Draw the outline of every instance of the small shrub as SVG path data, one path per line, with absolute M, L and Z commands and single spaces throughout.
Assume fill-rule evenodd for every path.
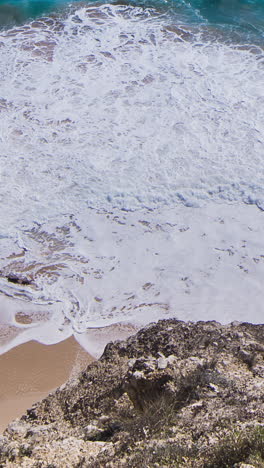
M 215 447 L 212 453 L 208 454 L 210 461 L 204 464 L 205 468 L 219 468 L 232 467 L 237 463 L 248 462 L 253 459 L 258 460 L 258 464 L 254 466 L 263 468 L 264 464 L 264 427 L 259 426 L 241 431 L 233 431 L 230 436 L 225 438 L 219 446 Z
M 134 453 L 127 465 L 130 468 L 138 468 L 139 466 L 142 468 L 148 468 L 156 466 L 172 468 L 190 468 L 192 463 L 191 459 L 195 459 L 197 452 L 192 449 L 188 449 L 176 443 L 169 443 L 169 442 L 165 445 L 153 447 L 146 447 L 145 449 L 138 451 L 134 451 Z
M 176 401 L 163 393 L 160 397 L 153 401 L 144 404 L 144 411 L 138 411 L 131 408 L 119 413 L 119 424 L 123 431 L 128 432 L 133 441 L 147 438 L 156 434 L 161 434 L 168 430 L 168 428 L 172 425 L 176 415 Z

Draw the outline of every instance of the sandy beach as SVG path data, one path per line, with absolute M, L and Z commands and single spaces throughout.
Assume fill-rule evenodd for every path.
M 68 378 L 87 366 L 93 359 L 76 341 L 73 337 L 54 345 L 43 345 L 35 341 L 31 341 L 14 348 L 8 352 L 0 356 L 0 368 L 1 372 L 0 389 L 0 433 L 2 433 L 8 424 L 14 419 L 20 416 L 37 401 L 48 395 L 48 393 L 64 383 Z

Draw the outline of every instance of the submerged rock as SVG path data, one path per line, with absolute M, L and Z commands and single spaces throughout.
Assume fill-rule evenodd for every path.
M 92 364 L 74 380 L 68 383 L 31 408 L 21 419 L 9 425 L 0 441 L 0 466 L 15 467 L 153 467 L 174 466 L 185 467 L 264 467 L 264 325 L 241 324 L 237 323 L 224 326 L 214 322 L 185 323 L 177 320 L 164 320 L 145 328 L 127 340 L 108 344 L 101 358 Z

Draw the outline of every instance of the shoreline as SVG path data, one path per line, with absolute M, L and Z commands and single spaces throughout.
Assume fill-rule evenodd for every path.
M 43 399 L 51 392 L 62 385 L 70 378 L 76 375 L 89 364 L 96 359 L 86 352 L 72 336 L 65 340 L 54 345 L 43 345 L 36 341 L 31 341 L 20 345 L 1 355 L 0 356 L 0 367 L 2 377 L 0 383 L 0 433 L 1 435 L 9 423 L 20 416 L 35 403 Z

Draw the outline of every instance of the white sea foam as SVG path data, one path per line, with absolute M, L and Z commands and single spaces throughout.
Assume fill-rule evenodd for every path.
M 0 40 L 1 65 L 0 128 L 1 269 L 2 309 L 7 309 L 5 323 L 20 325 L 21 332 L 15 343 L 34 337 L 44 342 L 55 341 L 73 332 L 80 337 L 88 327 L 103 326 L 122 321 L 141 323 L 173 315 L 184 319 L 263 320 L 261 281 L 263 277 L 262 212 L 248 203 L 264 209 L 263 141 L 264 137 L 263 54 L 259 48 L 231 46 L 219 41 L 201 41 L 201 33 L 178 27 L 172 28 L 164 16 L 137 8 L 106 5 L 94 8 L 81 8 L 63 21 L 41 21 L 20 29 L 2 33 Z M 47 315 L 46 329 L 37 321 L 27 327 L 15 323 L 15 314 L 20 311 L 31 313 L 37 311 Z M 11 272 L 25 275 L 34 282 L 29 286 L 15 285 L 5 279 Z

